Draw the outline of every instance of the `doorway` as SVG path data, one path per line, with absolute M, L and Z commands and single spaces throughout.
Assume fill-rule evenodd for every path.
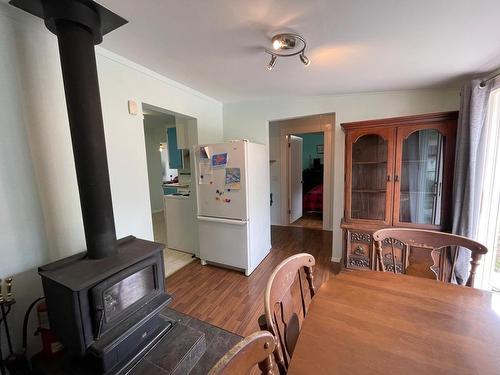
M 324 134 L 321 132 L 305 133 L 288 135 L 289 148 L 288 166 L 289 170 L 289 200 L 290 216 L 289 221 L 291 226 L 307 227 L 313 229 L 323 229 L 324 155 Z
M 334 114 L 323 114 L 298 118 L 274 121 L 269 122 L 271 191 L 271 217 L 273 225 L 281 225 L 301 227 L 323 230 L 332 230 L 332 184 L 333 134 Z
M 198 251 L 198 243 L 196 219 L 195 186 L 191 182 L 191 150 L 193 145 L 197 144 L 197 138 L 196 119 L 149 105 L 143 103 L 143 117 L 145 146 L 154 241 L 166 245 L 164 253 L 166 277 L 167 277 L 191 262 Z

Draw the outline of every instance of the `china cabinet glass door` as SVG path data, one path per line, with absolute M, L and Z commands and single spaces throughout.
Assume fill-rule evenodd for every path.
M 353 133 L 348 142 L 351 156 L 348 161 L 347 170 L 347 181 L 351 183 L 347 192 L 350 196 L 349 215 L 351 219 L 372 221 L 382 223 L 389 223 L 391 216 L 393 158 L 393 129 L 376 129 L 368 130 L 363 133 Z
M 440 128 L 424 127 L 420 129 L 413 127 L 403 129 L 398 134 L 396 157 L 395 193 L 394 224 L 415 224 L 439 228 L 442 224 L 442 220 L 444 216 L 443 197 L 443 190 L 445 182 L 445 159 L 446 155 L 445 144 L 446 133 Z

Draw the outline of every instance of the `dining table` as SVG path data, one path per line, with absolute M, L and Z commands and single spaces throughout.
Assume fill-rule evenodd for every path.
M 446 283 L 435 280 L 387 272 L 355 271 L 340 273 L 323 284 L 316 292 L 303 323 L 289 366 L 288 375 L 307 374 L 351 374 L 403 374 L 407 375 L 456 374 L 500 374 L 500 294 L 473 288 Z

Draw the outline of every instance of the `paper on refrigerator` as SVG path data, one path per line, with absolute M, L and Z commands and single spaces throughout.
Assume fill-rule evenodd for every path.
M 240 168 L 226 168 L 225 171 L 225 188 L 228 190 L 237 190 L 241 189 L 241 175 Z
M 199 148 L 200 160 L 209 160 L 210 158 L 210 152 L 208 147 L 206 146 L 200 146 Z
M 220 154 L 215 154 L 211 156 L 211 164 L 212 168 L 222 168 L 226 166 L 228 162 L 228 154 L 226 153 L 218 153 Z
M 210 161 L 200 161 L 199 166 L 199 183 L 200 185 L 205 184 L 209 184 L 214 181 L 213 180 L 213 173 Z

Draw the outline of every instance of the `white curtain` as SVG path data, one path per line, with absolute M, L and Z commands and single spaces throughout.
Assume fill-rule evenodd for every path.
M 406 165 L 406 173 L 408 173 L 408 180 L 410 211 L 410 218 L 412 223 L 429 224 L 440 224 L 440 197 L 428 194 L 434 192 L 439 193 L 440 184 L 442 181 L 442 166 L 443 160 L 442 137 L 435 129 L 426 129 L 413 134 L 404 142 L 405 154 L 405 158 L 409 161 Z
M 478 241 L 486 245 L 489 251 L 482 260 L 476 279 L 476 286 L 488 290 L 495 289 L 500 292 L 500 271 L 496 265 L 497 257 L 500 261 L 500 163 L 500 89 L 493 91 L 490 99 L 487 122 L 487 142 L 484 179 L 482 190 L 480 214 L 478 229 Z
M 453 233 L 477 239 L 481 197 L 484 175 L 486 140 L 486 122 L 489 99 L 492 91 L 497 87 L 500 81 L 491 80 L 484 87 L 480 87 L 481 80 L 477 79 L 469 82 L 462 87 L 461 94 L 460 112 L 458 122 L 454 177 L 453 201 L 452 210 L 452 229 Z M 466 284 L 469 270 L 470 251 L 461 248 L 457 257 L 455 273 L 455 281 L 460 284 Z

